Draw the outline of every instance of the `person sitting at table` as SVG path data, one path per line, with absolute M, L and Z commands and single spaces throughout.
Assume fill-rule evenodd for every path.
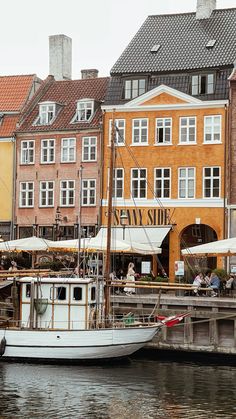
M 193 292 L 195 296 L 199 296 L 200 295 L 198 291 L 202 284 L 203 279 L 203 275 L 200 271 L 200 273 L 198 273 L 194 279 L 193 284 L 194 288 Z
M 215 272 L 212 272 L 210 278 L 210 287 L 212 290 L 211 296 L 214 297 L 218 296 L 218 294 L 220 286 L 220 280 L 218 276 L 217 276 Z

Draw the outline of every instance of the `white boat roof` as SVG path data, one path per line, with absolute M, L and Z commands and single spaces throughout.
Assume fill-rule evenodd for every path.
M 49 283 L 52 284 L 88 284 L 93 282 L 94 284 L 94 280 L 93 278 L 89 278 L 63 277 L 43 277 L 41 278 L 40 279 L 40 283 L 43 284 Z M 17 278 L 17 282 L 22 283 L 29 283 L 33 282 L 37 283 L 38 279 L 37 277 L 23 277 L 18 279 Z

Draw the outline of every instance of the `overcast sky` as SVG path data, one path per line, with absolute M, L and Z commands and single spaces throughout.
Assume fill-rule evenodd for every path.
M 195 11 L 197 0 L 56 0 L 6 0 L 1 2 L 0 47 L 0 75 L 25 74 L 36 73 L 39 77 L 44 78 L 49 74 L 48 43 L 48 35 L 64 34 L 72 38 L 73 54 L 72 79 L 80 78 L 80 69 L 91 68 L 98 68 L 100 76 L 108 76 L 111 68 L 148 15 L 170 13 Z M 236 0 L 217 0 L 217 8 L 236 7 Z

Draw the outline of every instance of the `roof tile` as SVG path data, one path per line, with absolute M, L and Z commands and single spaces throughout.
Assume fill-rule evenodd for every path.
M 0 76 L 0 111 L 19 111 L 28 99 L 33 82 L 35 78 L 35 75 L 18 75 L 14 76 Z

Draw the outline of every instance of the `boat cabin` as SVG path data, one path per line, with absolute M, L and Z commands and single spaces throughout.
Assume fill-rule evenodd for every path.
M 18 280 L 19 288 L 19 300 L 20 304 L 19 317 L 21 327 L 26 328 L 53 329 L 63 329 L 68 330 L 75 329 L 82 330 L 94 327 L 95 317 L 101 316 L 102 308 L 102 303 L 98 305 L 98 301 L 103 302 L 103 285 L 94 279 L 88 278 L 41 278 L 25 277 Z

